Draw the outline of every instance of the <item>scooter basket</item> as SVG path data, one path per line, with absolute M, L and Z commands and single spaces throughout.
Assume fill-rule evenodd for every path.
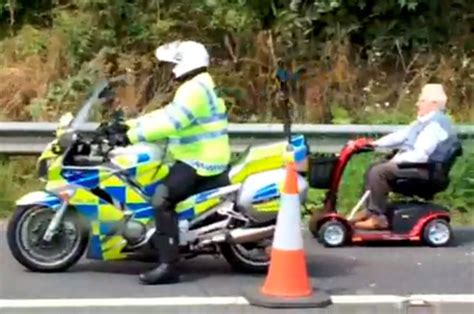
M 334 155 L 328 155 L 314 154 L 309 157 L 309 169 L 308 182 L 310 187 L 320 189 L 329 189 L 330 187 L 332 173 L 339 158 Z

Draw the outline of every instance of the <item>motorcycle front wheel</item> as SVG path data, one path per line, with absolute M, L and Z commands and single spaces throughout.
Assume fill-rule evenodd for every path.
M 43 236 L 47 228 L 55 213 L 55 211 L 50 208 L 42 206 L 24 206 L 16 209 L 8 224 L 7 233 L 7 238 L 9 249 L 16 260 L 24 266 L 32 271 L 41 272 L 58 272 L 67 270 L 79 260 L 83 254 L 87 246 L 88 240 L 88 228 L 86 223 L 82 217 L 73 210 L 68 210 L 65 214 L 51 240 L 47 241 L 43 240 Z

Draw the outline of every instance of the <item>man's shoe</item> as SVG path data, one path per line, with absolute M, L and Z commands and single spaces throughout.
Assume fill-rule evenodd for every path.
M 156 284 L 167 284 L 176 283 L 180 281 L 179 274 L 177 273 L 173 264 L 163 263 L 156 268 L 150 271 L 143 273 L 139 275 L 139 279 L 143 284 L 147 284 L 151 285 Z
M 349 222 L 353 224 L 358 222 L 367 220 L 371 215 L 367 210 L 362 210 L 354 215 L 352 219 L 349 220 Z
M 387 218 L 383 215 L 372 215 L 371 217 L 364 221 L 360 221 L 355 223 L 355 228 L 359 229 L 374 230 L 383 230 L 388 228 L 388 223 Z

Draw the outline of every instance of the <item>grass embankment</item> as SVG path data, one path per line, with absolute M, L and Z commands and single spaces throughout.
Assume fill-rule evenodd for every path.
M 2 179 L 0 181 L 0 218 L 5 218 L 11 213 L 15 206 L 15 201 L 25 193 L 39 189 L 44 185 L 37 179 L 35 169 L 35 158 L 27 157 L 20 157 L 7 159 L 0 156 L 0 171 Z
M 446 191 L 437 195 L 435 202 L 442 204 L 451 209 L 453 216 L 454 224 L 459 225 L 474 225 L 474 147 L 465 148 L 465 153 L 455 165 L 451 172 L 452 183 Z M 3 180 L 0 181 L 0 218 L 4 218 L 8 216 L 14 208 L 15 200 L 27 192 L 42 188 L 43 184 L 36 178 L 35 171 L 35 159 L 30 157 L 19 157 L 15 158 L 5 159 L 0 160 L 0 172 Z M 338 199 L 338 208 L 340 212 L 346 214 L 356 203 L 361 194 L 361 189 L 364 173 L 370 163 L 374 161 L 377 157 L 371 154 L 357 155 L 352 159 L 345 171 L 342 182 Z M 324 190 L 317 190 L 311 189 L 310 194 L 309 208 L 321 208 L 322 201 L 324 197 Z

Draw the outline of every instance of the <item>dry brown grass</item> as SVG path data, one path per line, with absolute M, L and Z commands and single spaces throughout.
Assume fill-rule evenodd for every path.
M 285 58 L 269 30 L 255 33 L 252 47 L 245 47 L 235 40 L 227 40 L 221 57 L 211 69 L 219 86 L 224 88 L 230 116 L 232 121 L 269 122 L 283 121 L 285 108 L 278 102 L 276 81 L 274 75 L 279 61 L 284 61 L 284 66 L 293 70 L 303 65 L 308 71 L 291 89 L 292 121 L 300 123 L 330 123 L 334 121 L 334 108 L 345 108 L 352 122 L 371 123 L 372 117 L 364 112 L 365 107 L 388 103 L 387 110 L 377 110 L 373 117 L 402 112 L 411 107 L 421 86 L 429 81 L 436 80 L 444 84 L 449 96 L 454 115 L 459 122 L 474 121 L 472 73 L 474 69 L 474 61 L 466 66 L 461 66 L 463 60 L 458 56 L 414 55 L 409 59 L 390 64 L 374 63 L 354 59 L 356 52 L 346 39 L 326 43 L 318 53 L 309 54 L 304 61 Z M 7 39 L 0 44 L 0 111 L 3 117 L 13 120 L 32 120 L 30 105 L 34 101 L 44 106 L 37 120 L 53 120 L 79 98 L 71 97 L 64 102 L 61 98 L 52 100 L 45 98 L 51 83 L 79 73 L 72 73 L 68 62 L 65 41 L 58 33 L 50 32 L 41 33 L 30 29 L 14 38 Z M 82 67 L 90 66 L 103 76 L 109 77 L 128 72 L 131 84 L 119 91 L 119 96 L 128 115 L 134 115 L 157 108 L 171 99 L 174 83 L 170 80 L 169 73 L 157 67 L 152 54 L 121 53 L 105 47 L 95 57 Z
M 0 107 L 4 115 L 16 120 L 30 120 L 31 116 L 27 107 L 35 98 L 43 98 L 46 94 L 49 83 L 54 81 L 65 75 L 68 71 L 67 63 L 64 56 L 64 42 L 60 36 L 46 32 L 43 34 L 33 29 L 27 29 L 16 37 L 10 38 L 2 42 L 0 64 L 4 64 L 0 69 Z M 46 49 L 42 50 L 40 49 L 41 40 L 46 40 Z M 29 50 L 35 51 L 34 45 L 37 45 L 38 53 L 33 53 Z
M 30 118 L 26 108 L 33 98 L 45 96 L 44 95 L 47 89 L 48 75 L 43 69 L 42 63 L 35 60 L 30 60 L 23 63 L 12 65 L 8 68 L 0 69 L 0 105 L 5 115 L 21 120 L 28 119 Z

